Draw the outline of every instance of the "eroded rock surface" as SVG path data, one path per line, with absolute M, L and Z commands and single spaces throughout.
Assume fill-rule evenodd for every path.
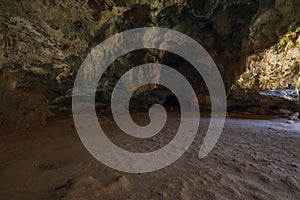
M 18 99 L 14 96 L 22 92 L 22 99 L 30 98 L 31 94 L 23 91 L 29 91 L 43 96 L 40 104 L 61 108 L 70 107 L 70 95 L 76 73 L 85 57 L 92 48 L 110 36 L 122 31 L 138 27 L 151 26 L 165 27 L 185 33 L 193 38 L 206 48 L 217 64 L 223 77 L 227 92 L 245 70 L 248 56 L 255 55 L 277 43 L 280 37 L 290 31 L 294 32 L 299 25 L 300 15 L 298 11 L 300 7 L 299 0 L 278 0 L 256 1 L 250 0 L 216 0 L 212 1 L 184 0 L 151 1 L 145 0 L 132 0 L 128 1 L 120 0 L 94 0 L 80 1 L 76 0 L 64 1 L 55 0 L 49 1 L 26 0 L 22 1 L 13 0 L 0 2 L 0 55 L 0 71 L 4 82 L 15 85 L 12 89 L 4 85 L 0 88 L 2 95 L 0 101 L 6 101 L 5 99 Z M 99 86 L 97 101 L 104 103 L 108 101 L 114 84 L 123 73 L 130 68 L 146 62 L 160 62 L 168 64 L 186 74 L 190 74 L 190 67 L 181 59 L 170 59 L 170 55 L 162 55 L 158 52 L 150 50 L 132 53 L 120 58 L 112 64 Z M 164 102 L 171 93 L 158 89 L 150 100 Z M 287 76 L 296 80 L 297 68 L 296 64 L 291 60 L 283 64 L 282 69 L 286 69 L 286 64 L 291 64 Z M 192 83 L 196 85 L 199 93 L 206 91 L 205 85 L 199 76 L 192 78 Z M 10 112 L 16 110 L 11 104 L 2 104 L 7 106 Z M 7 120 L 14 124 L 22 118 L 16 116 L 15 121 Z M 6 73 L 13 74 L 14 79 L 10 76 L 5 78 Z M 295 55 L 291 50 L 282 52 Z M 267 51 L 264 55 L 268 58 L 271 52 Z M 199 94 L 201 102 L 206 102 L 203 98 Z M 4 108 L 2 116 L 8 112 Z M 255 66 L 257 61 L 253 61 L 251 65 Z M 142 87 L 141 91 L 148 90 Z M 36 111 L 27 111 L 32 114 Z M 264 83 L 264 87 L 270 83 Z M 262 77 L 261 82 L 265 81 Z

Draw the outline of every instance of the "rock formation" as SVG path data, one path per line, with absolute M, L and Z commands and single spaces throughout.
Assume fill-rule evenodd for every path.
M 24 121 L 27 126 L 31 126 L 32 120 L 30 116 L 44 116 L 50 106 L 62 109 L 70 106 L 71 91 L 76 73 L 82 62 L 92 48 L 110 36 L 122 31 L 138 27 L 151 26 L 165 27 L 185 33 L 193 38 L 206 48 L 217 64 L 223 77 L 227 92 L 238 81 L 237 87 L 248 93 L 250 89 L 265 89 L 299 87 L 299 46 L 300 2 L 296 0 L 269 0 L 265 1 L 251 0 L 172 0 L 160 1 L 138 0 L 88 0 L 84 1 L 74 0 L 53 0 L 49 1 L 27 0 L 19 1 L 0 1 L 0 83 L 0 102 L 2 106 L 0 116 L 0 122 L 14 124 Z M 180 58 L 173 59 L 172 55 L 165 54 L 161 56 L 159 52 L 152 50 L 135 52 L 119 58 L 110 68 L 99 86 L 97 101 L 104 103 L 108 102 L 113 86 L 118 78 L 128 69 L 144 62 L 161 62 L 169 65 L 190 76 L 190 66 Z M 153 101 L 165 102 L 170 93 L 158 88 L 150 88 L 155 90 L 151 92 Z M 196 87 L 199 93 L 206 93 L 205 85 L 199 76 L 191 79 L 192 84 Z M 34 108 L 23 106 L 27 102 L 38 102 Z M 237 99 L 242 98 L 241 94 L 232 92 Z M 200 96 L 200 103 L 204 101 Z M 45 123 L 39 120 L 38 124 Z

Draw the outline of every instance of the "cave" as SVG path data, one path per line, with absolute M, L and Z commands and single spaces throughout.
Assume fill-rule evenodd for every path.
M 300 0 L 294 0 L 75 0 L 10 0 L 0 0 L 0 199 L 63 199 L 67 200 L 86 199 L 171 199 L 193 200 L 204 199 L 300 199 L 300 189 Z

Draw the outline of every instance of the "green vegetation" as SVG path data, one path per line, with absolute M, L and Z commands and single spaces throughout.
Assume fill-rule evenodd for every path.
M 279 53 L 286 51 L 292 48 L 299 47 L 300 47 L 300 27 L 298 27 L 295 31 L 291 32 L 289 32 L 280 38 L 279 42 L 272 48 Z

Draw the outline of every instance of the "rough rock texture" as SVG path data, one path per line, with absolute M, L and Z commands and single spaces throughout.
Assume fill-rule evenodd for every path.
M 241 108 L 246 109 L 253 114 L 274 114 L 278 112 L 278 109 L 283 108 L 288 109 L 294 112 L 299 112 L 300 110 L 299 92 L 300 88 L 300 28 L 297 28 L 295 31 L 289 32 L 280 38 L 279 42 L 267 49 L 251 56 L 247 57 L 246 61 L 247 71 L 241 75 L 237 82 L 237 84 L 232 87 L 230 97 L 229 106 L 237 106 Z M 256 107 L 256 109 L 250 108 L 252 107 Z
M 270 47 L 271 46 L 276 43 L 281 36 L 286 34 L 289 31 L 294 31 L 299 25 L 299 12 L 298 12 L 300 4 L 298 0 L 268 0 L 264 1 L 260 1 L 261 5 L 260 10 L 253 19 L 250 28 L 250 32 L 249 37 L 251 41 L 252 47 L 256 51 L 260 51 Z
M 17 89 L 17 80 L 16 74 L 14 74 L 5 69 L 2 73 L 0 79 L 0 126 L 2 125 L 15 126 L 19 131 L 27 130 L 33 127 L 38 127 L 46 125 L 47 121 L 47 118 L 55 115 L 49 111 L 47 101 L 38 88 L 34 87 L 29 90 L 25 89 Z
M 15 95 L 21 93 L 25 96 L 21 99 L 32 98 L 31 93 L 42 94 L 43 98 L 42 103 L 62 108 L 70 105 L 70 97 L 72 85 L 77 71 L 90 49 L 113 34 L 133 28 L 147 26 L 156 26 L 170 28 L 187 34 L 204 46 L 214 59 L 220 69 L 227 91 L 246 69 L 246 58 L 274 45 L 280 37 L 290 31 L 295 31 L 299 26 L 300 12 L 299 14 L 300 4 L 298 0 L 269 0 L 265 1 L 251 0 L 172 0 L 160 1 L 138 0 L 87 0 L 83 1 L 75 0 L 53 0 L 49 1 L 27 0 L 19 1 L 15 0 L 9 1 L 1 0 L 0 5 L 0 54 L 0 68 L 2 80 L 8 83 L 14 82 L 14 87 L 7 92 L 8 88 L 2 86 L 0 102 L 15 99 Z M 189 74 L 190 66 L 180 59 L 170 59 L 170 56 L 160 56 L 158 51 L 139 51 L 120 58 L 113 64 L 100 84 L 97 101 L 106 103 L 116 80 L 129 68 L 145 62 L 161 62 L 171 65 L 183 73 Z M 164 90 L 160 90 L 155 87 L 150 87 L 150 89 L 156 88 L 153 100 L 164 102 L 170 93 Z M 198 76 L 191 81 L 198 87 L 198 93 L 205 91 L 205 86 Z M 9 112 L 17 112 L 21 117 L 20 111 L 9 103 L 5 103 L 9 108 Z M 5 73 L 13 75 L 5 80 Z M 2 115 L 6 115 L 6 111 L 1 109 Z M 30 90 L 30 94 L 23 92 Z M 205 98 L 199 102 L 206 102 Z M 145 91 L 147 87 L 140 90 Z
M 246 72 L 242 75 L 238 81 L 238 84 L 242 89 L 247 90 L 286 89 L 293 88 L 300 90 L 300 27 L 295 32 L 291 32 L 282 37 L 279 42 L 272 47 L 258 54 L 252 55 L 247 58 L 247 68 Z

